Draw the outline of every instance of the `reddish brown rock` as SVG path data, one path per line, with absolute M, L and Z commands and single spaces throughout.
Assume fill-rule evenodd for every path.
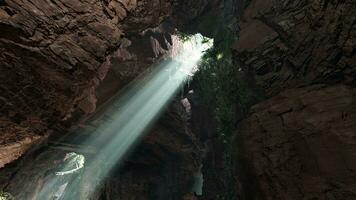
M 249 171 L 253 173 L 255 180 L 245 180 L 246 189 L 260 191 L 262 196 L 266 199 L 292 199 L 356 199 L 356 131 L 356 103 L 356 90 L 348 86 L 340 85 L 327 87 L 321 85 L 297 89 L 289 89 L 274 97 L 253 107 L 251 115 L 240 124 L 237 133 L 236 144 L 244 146 L 238 155 L 251 167 Z M 238 170 L 238 177 L 246 176 L 244 169 Z M 254 187 L 252 182 L 258 183 Z
M 173 44 L 170 23 L 160 25 L 164 19 L 173 13 L 177 14 L 175 7 L 178 2 L 171 0 L 148 1 L 144 0 L 137 1 L 133 0 L 76 1 L 70 0 L 53 1 L 33 0 L 24 2 L 17 0 L 8 0 L 0 2 L 0 29 L 6 31 L 0 31 L 0 103 L 0 112 L 5 121 L 12 123 L 15 128 L 5 133 L 6 136 L 17 135 L 17 129 L 34 127 L 30 120 L 31 116 L 41 121 L 41 129 L 32 129 L 27 138 L 35 138 L 28 143 L 35 144 L 37 138 L 45 138 L 50 130 L 55 130 L 56 135 L 52 134 L 51 142 L 60 134 L 65 134 L 69 125 L 77 123 L 77 118 L 96 111 L 96 106 L 101 105 L 163 55 L 170 52 Z M 180 116 L 184 108 L 176 103 L 174 108 L 167 113 L 164 124 L 157 124 L 140 147 L 128 161 L 121 172 L 114 172 L 104 187 L 107 198 L 129 198 L 151 199 L 153 194 L 156 199 L 180 199 L 191 191 L 193 175 L 199 170 L 201 163 L 200 144 L 188 127 L 187 118 Z M 13 192 L 18 199 L 36 199 L 36 192 L 44 185 L 47 174 L 51 174 L 67 151 L 59 149 L 52 149 L 47 146 L 6 166 L 0 171 L 0 188 Z M 11 160 L 6 157 L 0 161 L 5 164 L 17 158 L 30 146 L 17 137 L 14 142 L 20 145 L 20 149 L 14 153 L 7 151 L 3 154 L 11 153 Z M 184 1 L 184 8 L 189 8 L 189 12 L 197 14 L 204 8 L 204 1 L 194 2 L 194 8 L 189 7 L 189 1 Z M 0 128 L 8 126 L 0 120 Z M 18 193 L 20 187 L 24 188 Z M 99 198 L 100 194 L 93 198 Z
M 44 123 L 40 119 L 36 118 L 29 118 L 25 121 L 19 124 L 14 123 L 10 121 L 5 118 L 0 118 L 0 122 L 2 125 L 0 128 L 0 168 L 4 167 L 4 165 L 13 161 L 17 159 L 29 149 L 34 145 L 39 144 L 48 136 L 48 133 Z
M 35 119 L 29 119 L 32 125 L 31 129 L 27 124 L 22 123 L 20 126 L 5 119 L 1 117 L 0 121 L 4 126 L 0 130 L 1 133 L 0 138 L 0 168 L 4 167 L 4 165 L 13 161 L 20 157 L 23 154 L 33 145 L 38 144 L 43 141 L 43 138 L 46 138 L 48 134 L 42 125 L 41 122 Z M 39 135 L 34 132 L 39 131 L 43 135 Z
M 136 148 L 128 158 L 124 159 L 110 174 L 105 181 L 101 188 L 91 199 L 97 199 L 101 196 L 105 196 L 108 199 L 151 199 L 164 200 L 169 199 L 176 200 L 180 200 L 186 197 L 193 198 L 191 194 L 194 183 L 194 176 L 199 170 L 201 166 L 201 159 L 203 146 L 191 131 L 188 122 L 189 116 L 183 105 L 179 101 L 175 101 L 168 109 L 166 113 L 152 129 L 143 140 L 141 144 Z M 28 199 L 35 198 L 46 179 L 49 176 L 58 168 L 58 164 L 63 158 L 67 152 L 66 149 L 56 148 L 43 148 L 42 150 L 30 155 L 15 163 L 10 167 L 6 167 L 0 170 L 0 187 L 14 194 L 17 199 Z M 83 172 L 82 182 L 80 184 L 80 193 L 85 193 L 93 180 L 91 175 L 85 172 L 93 172 L 86 167 Z M 105 120 L 111 120 L 109 115 L 100 115 L 86 126 L 94 128 L 96 125 Z M 90 162 L 93 154 L 85 153 L 87 163 Z M 95 165 L 98 169 L 100 171 L 101 165 Z M 94 189 L 89 187 L 90 192 Z
M 234 46 L 236 54 L 235 59 L 242 69 L 252 74 L 257 84 L 263 88 L 268 96 L 274 95 L 286 88 L 325 82 L 332 83 L 343 82 L 354 83 L 355 71 L 355 30 L 355 18 L 353 14 L 356 9 L 356 5 L 351 1 L 336 2 L 324 1 L 308 1 L 300 0 L 291 2 L 287 0 L 277 1 L 265 1 L 253 0 L 245 10 L 240 23 L 241 29 L 239 42 Z
M 355 53 L 355 19 L 356 4 L 352 1 L 329 1 L 325 0 L 305 1 L 265 1 L 253 0 L 244 12 L 241 23 L 241 39 L 235 46 L 235 60 L 243 70 L 248 71 L 255 81 L 256 85 L 262 88 L 265 92 L 267 100 L 253 106 L 249 116 L 239 124 L 239 128 L 236 132 L 235 151 L 237 180 L 241 183 L 238 188 L 243 199 L 286 199 L 290 200 L 309 199 L 356 199 L 355 133 L 356 128 L 355 113 L 355 74 L 356 70 Z
M 148 55 L 140 55 L 135 60 L 136 52 L 131 53 L 128 49 L 132 42 L 126 37 L 130 37 L 134 40 L 150 41 L 150 38 L 144 38 L 139 34 L 149 27 L 153 28 L 159 25 L 161 21 L 173 12 L 173 4 L 171 0 L 159 1 L 120 1 L 116 0 L 100 1 L 75 1 L 71 0 L 55 1 L 32 0 L 30 1 L 8 0 L 0 2 L 0 112 L 2 117 L 20 127 L 22 122 L 29 124 L 28 117 L 37 117 L 44 123 L 43 127 L 49 129 L 57 127 L 63 128 L 63 121 L 74 122 L 78 116 L 94 112 L 97 105 L 97 88 L 104 79 L 112 66 L 116 66 L 122 73 L 120 77 L 115 77 L 118 82 L 112 86 L 114 90 L 108 90 L 107 98 L 121 88 L 151 64 L 154 60 L 146 61 Z M 138 48 L 152 49 L 152 47 L 136 44 L 132 45 Z M 0 128 L 6 128 L 6 124 L 0 122 Z M 33 134 L 42 137 L 40 132 L 33 131 Z M 134 62 L 138 66 L 134 69 L 130 68 Z M 99 93 L 100 102 L 106 100 Z M 6 132 L 5 134 L 15 135 L 19 133 Z M 121 70 L 123 65 L 127 73 Z M 139 58 L 146 62 L 139 62 Z M 72 119 L 73 112 L 76 117 Z M 157 44 L 155 48 L 160 48 Z

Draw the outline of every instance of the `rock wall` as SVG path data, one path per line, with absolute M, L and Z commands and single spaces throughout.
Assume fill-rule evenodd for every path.
M 0 170 L 0 188 L 12 193 L 19 199 L 36 199 L 36 195 L 46 182 L 68 151 L 39 144 L 50 136 L 49 142 L 55 142 L 57 137 L 67 133 L 69 127 L 94 112 L 119 90 L 144 71 L 154 62 L 172 50 L 174 41 L 171 36 L 173 23 L 183 24 L 199 15 L 205 7 L 207 1 L 197 1 L 192 8 L 192 1 L 174 1 L 166 0 L 152 1 L 112 0 L 96 1 L 92 0 L 74 1 L 69 0 L 55 1 L 34 0 L 30 1 L 6 0 L 0 2 L 0 29 L 0 57 L 0 131 L 5 134 L 0 136 L 0 167 L 6 166 Z M 178 99 L 174 102 L 164 116 L 148 135 L 140 146 L 118 171 L 113 172 L 99 193 L 92 199 L 178 199 L 186 198 L 193 199 L 192 190 L 194 176 L 201 168 L 201 145 L 190 129 L 186 110 Z M 29 148 L 43 146 L 35 151 L 28 152 Z
M 330 1 L 326 0 L 308 1 L 271 0 L 267 1 L 253 0 L 246 9 L 240 22 L 241 30 L 239 42 L 234 46 L 236 62 L 242 70 L 249 72 L 258 86 L 264 90 L 267 100 L 253 106 L 248 117 L 239 123 L 236 131 L 235 152 L 236 177 L 242 186 L 241 193 L 243 199 L 296 199 L 356 199 L 355 148 L 356 137 L 355 108 L 356 34 L 355 18 L 356 6 L 355 1 Z
M 234 46 L 234 63 L 265 92 L 266 100 L 252 107 L 250 114 L 238 124 L 234 149 L 236 176 L 231 178 L 239 181 L 236 190 L 241 199 L 356 199 L 355 172 L 355 74 L 355 40 L 356 4 L 351 0 L 254 0 L 246 2 L 241 0 L 226 1 L 230 9 L 223 9 L 222 1 L 161 0 L 157 1 L 111 0 L 50 1 L 40 0 L 5 0 L 0 2 L 0 132 L 0 167 L 18 158 L 32 146 L 40 142 L 53 132 L 66 132 L 67 125 L 77 122 L 77 118 L 95 111 L 97 105 L 101 105 L 162 55 L 169 51 L 173 42 L 170 36 L 172 23 L 191 32 L 203 32 L 214 37 L 222 33 L 235 33 L 236 18 L 221 14 L 221 10 L 240 13 L 240 39 Z M 225 147 L 220 143 L 216 144 L 216 126 L 210 111 L 199 105 L 192 105 L 192 120 L 187 117 L 181 102 L 175 102 L 121 169 L 110 176 L 97 199 L 196 199 L 191 191 L 192 179 L 204 162 L 204 199 L 220 199 L 219 194 L 226 193 L 228 180 L 221 181 L 219 174 L 224 168 L 221 153 Z M 17 194 L 19 198 L 28 198 L 28 191 L 37 191 L 46 177 L 37 172 L 49 173 L 66 152 L 55 150 L 56 156 L 49 158 L 41 149 L 9 165 L 0 171 L 0 186 L 10 191 L 16 191 L 19 185 L 25 183 L 25 190 Z M 214 28 L 210 21 L 217 13 L 223 25 Z M 202 143 L 211 148 L 202 162 L 206 152 Z M 194 25 L 186 27 L 187 22 L 192 20 Z M 205 12 L 205 8 L 213 8 L 211 12 Z M 232 29 L 224 29 L 225 25 Z
M 69 0 L 55 1 L 34 0 L 30 1 L 6 0 L 0 2 L 0 128 L 2 135 L 0 139 L 0 146 L 7 141 L 1 138 L 17 138 L 13 135 L 26 135 L 30 144 L 36 141 L 29 138 L 44 138 L 53 132 L 63 132 L 81 116 L 94 112 L 99 98 L 99 105 L 123 87 L 131 80 L 153 63 L 155 59 L 165 53 L 169 48 L 170 35 L 162 28 L 148 32 L 143 32 L 149 28 L 158 27 L 164 19 L 173 13 L 175 2 L 169 0 L 151 1 L 111 0 L 99 1 L 91 0 L 75 1 Z M 8 157 L 6 163 L 14 159 L 19 156 Z M 26 134 L 21 133 L 20 129 L 26 129 Z M 105 83 L 101 88 L 97 89 L 101 82 Z M 8 124 L 12 124 L 13 129 L 8 128 Z M 141 53 L 142 48 L 147 51 Z
M 175 101 L 170 107 L 166 113 L 153 128 L 153 129 L 133 153 L 122 168 L 117 173 L 113 173 L 107 181 L 106 188 L 106 199 L 149 199 L 164 200 L 168 199 L 175 200 L 181 200 L 188 196 L 193 195 L 194 176 L 198 173 L 202 163 L 203 146 L 191 130 L 188 124 L 189 115 L 181 101 Z
M 238 143 L 244 147 L 244 151 L 240 153 L 241 157 L 249 162 L 256 177 L 257 187 L 259 187 L 265 199 L 355 199 L 356 183 L 356 162 L 355 151 L 356 125 L 355 120 L 356 114 L 355 89 L 349 86 L 341 85 L 330 86 L 316 85 L 303 88 L 293 89 L 288 89 L 270 99 L 255 106 L 251 109 L 252 114 L 240 124 Z M 257 188 L 246 182 L 250 192 Z
M 278 0 L 262 1 L 254 0 L 249 5 L 244 12 L 240 25 L 241 29 L 239 42 L 233 46 L 236 51 L 235 60 L 243 70 L 251 72 L 254 76 L 256 83 L 262 87 L 266 92 L 267 96 L 271 96 L 278 93 L 285 88 L 302 86 L 326 82 L 330 84 L 340 82 L 344 82 L 350 84 L 354 84 L 355 68 L 355 18 L 353 14 L 355 11 L 355 3 L 352 1 L 312 1 L 300 0 L 296 1 Z
M 99 189 L 89 198 L 86 197 L 86 191 L 94 191 L 93 184 L 97 181 L 92 179 L 92 169 L 86 167 L 83 171 L 80 183 L 76 183 L 79 189 L 77 199 L 89 199 L 93 200 L 104 199 L 148 199 L 165 200 L 167 199 L 178 200 L 193 194 L 194 176 L 200 170 L 203 149 L 202 145 L 192 132 L 188 125 L 189 113 L 181 101 L 175 101 L 167 110 L 163 117 L 157 123 L 132 153 L 127 158 L 123 159 L 109 175 Z M 42 148 L 36 151 L 0 170 L 0 188 L 12 193 L 16 199 L 37 199 L 42 188 L 48 187 L 49 181 L 54 175 L 65 155 L 70 150 L 51 146 Z M 98 115 L 100 116 L 85 126 L 93 127 L 104 120 L 110 120 L 110 116 Z M 94 152 L 82 150 L 77 153 L 83 153 L 86 158 L 86 164 L 91 161 Z M 100 173 L 100 164 L 92 167 L 97 167 L 96 172 Z M 72 144 L 72 151 L 81 150 L 75 148 L 75 144 Z M 110 162 L 104 158 L 103 162 Z M 78 137 L 78 135 L 73 135 L 73 138 Z

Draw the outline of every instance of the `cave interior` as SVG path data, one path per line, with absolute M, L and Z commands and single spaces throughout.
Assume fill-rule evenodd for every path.
M 352 0 L 87 0 L 0 0 L 0 200 L 356 200 L 356 1 Z

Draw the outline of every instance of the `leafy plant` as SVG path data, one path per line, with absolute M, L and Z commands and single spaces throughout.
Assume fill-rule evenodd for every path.
M 179 39 L 183 42 L 189 41 L 193 35 L 185 33 L 178 31 L 176 31 L 175 34 Z
M 196 86 L 195 91 L 200 98 L 203 104 L 213 108 L 213 116 L 215 116 L 217 124 L 217 129 L 216 131 L 220 141 L 224 146 L 224 170 L 219 178 L 223 180 L 225 191 L 223 191 L 219 198 L 221 200 L 233 200 L 237 199 L 237 195 L 234 181 L 234 167 L 232 153 L 232 138 L 236 128 L 235 125 L 238 116 L 237 113 L 245 114 L 254 101 L 258 98 L 257 94 L 248 83 L 245 79 L 246 75 L 232 59 L 232 53 L 230 47 L 226 44 L 220 44 L 209 50 L 203 58 L 200 64 L 199 70 L 195 76 Z
M 14 198 L 10 193 L 0 190 L 0 200 L 14 200 Z

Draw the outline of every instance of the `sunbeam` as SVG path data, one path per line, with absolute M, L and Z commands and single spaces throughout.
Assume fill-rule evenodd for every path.
M 74 170 L 68 171 L 66 165 L 49 181 L 44 186 L 39 193 L 39 199 L 48 199 L 49 196 L 57 196 L 53 199 L 73 200 L 80 189 L 87 188 L 86 191 L 80 191 L 82 199 L 88 199 L 96 191 L 113 167 L 119 164 L 127 153 L 131 150 L 144 134 L 151 124 L 155 121 L 167 104 L 174 96 L 185 81 L 196 72 L 197 64 L 206 50 L 212 46 L 213 42 L 200 35 L 195 35 L 183 44 L 181 51 L 174 58 L 163 61 L 157 67 L 140 79 L 134 81 L 124 94 L 115 96 L 110 102 L 112 103 L 105 109 L 104 114 L 109 116 L 109 120 L 99 125 L 95 132 L 84 142 L 82 146 L 94 146 L 99 150 L 85 166 L 86 174 L 90 173 L 90 180 L 87 184 L 87 187 L 81 187 L 79 183 L 81 177 L 77 176 L 70 181 L 63 181 L 63 176 L 80 169 L 84 162 L 82 157 L 77 157 L 80 163 L 75 165 Z

